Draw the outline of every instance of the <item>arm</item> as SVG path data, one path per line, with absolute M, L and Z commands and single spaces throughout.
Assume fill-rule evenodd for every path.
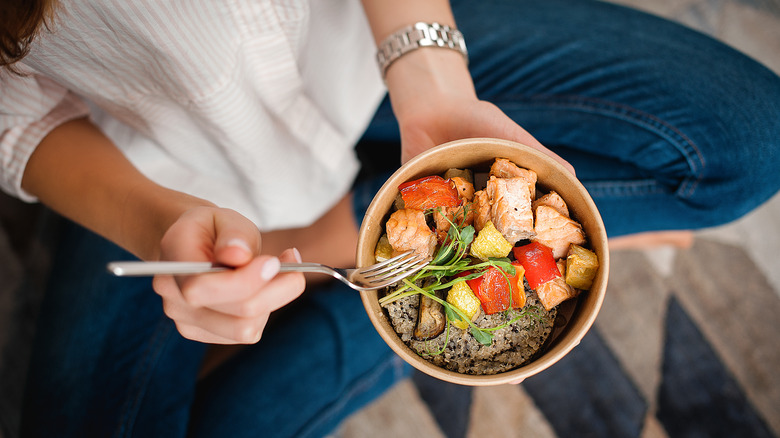
M 510 119 L 492 103 L 480 100 L 477 96 L 471 76 L 461 54 L 454 50 L 435 48 L 422 48 L 408 53 L 389 66 L 386 76 L 386 83 L 394 112 L 399 122 L 402 144 L 402 161 L 407 160 L 429 148 L 448 141 L 471 137 L 494 137 L 516 141 L 536 148 L 556 158 L 573 172 L 573 167 L 543 146 L 531 135 Z M 448 0 L 417 1 L 413 0 L 362 0 L 376 43 L 380 44 L 386 37 L 402 27 L 421 21 L 438 23 L 452 26 L 456 25 Z M 464 35 L 467 45 L 469 35 Z
M 159 186 L 142 175 L 106 137 L 88 119 L 82 118 L 67 122 L 53 129 L 40 143 L 28 161 L 22 180 L 23 188 L 60 213 L 115 242 L 144 259 L 212 261 L 238 268 L 224 273 L 184 277 L 158 276 L 154 281 L 154 290 L 162 296 L 165 313 L 174 320 L 180 333 L 187 338 L 212 343 L 250 343 L 258 341 L 270 313 L 292 301 L 303 291 L 304 282 L 302 274 L 277 275 L 280 260 L 297 261 L 297 251 L 287 250 L 277 258 L 261 254 L 261 236 L 255 225 L 234 211 L 218 208 L 209 202 Z
M 127 249 L 142 259 L 152 260 L 160 258 L 160 242 L 164 233 L 184 211 L 200 206 L 214 206 L 209 202 L 161 187 L 148 179 L 138 171 L 100 130 L 84 117 L 67 122 L 57 127 L 46 136 L 33 153 L 27 164 L 22 181 L 22 187 L 52 209 Z

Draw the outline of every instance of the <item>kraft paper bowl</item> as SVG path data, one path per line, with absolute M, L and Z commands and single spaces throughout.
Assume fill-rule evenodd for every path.
M 384 232 L 384 226 L 401 183 L 426 176 L 440 174 L 451 168 L 466 168 L 486 172 L 496 157 L 507 158 L 519 166 L 535 171 L 538 176 L 537 187 L 545 192 L 554 190 L 560 194 L 568 205 L 572 218 L 582 224 L 592 250 L 599 256 L 600 268 L 590 290 L 581 293 L 577 299 L 567 301 L 559 305 L 559 317 L 564 324 L 557 324 L 541 353 L 533 361 L 513 370 L 498 374 L 477 376 L 462 374 L 441 368 L 425 360 L 404 344 L 393 328 L 378 301 L 378 291 L 361 293 L 364 306 L 372 323 L 385 342 L 402 358 L 416 369 L 431 376 L 451 383 L 475 386 L 488 386 L 516 382 L 541 372 L 557 362 L 577 346 L 594 322 L 604 300 L 609 272 L 609 257 L 606 231 L 600 215 L 591 197 L 576 177 L 547 155 L 527 146 L 510 141 L 485 138 L 475 138 L 450 142 L 429 150 L 406 163 L 387 180 L 371 202 L 360 228 L 356 262 L 359 267 L 375 264 L 374 251 L 378 240 Z

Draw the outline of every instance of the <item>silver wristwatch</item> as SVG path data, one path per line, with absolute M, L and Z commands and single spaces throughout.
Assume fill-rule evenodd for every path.
M 377 61 L 383 80 L 389 66 L 404 54 L 422 47 L 438 47 L 447 48 L 459 51 L 468 63 L 468 53 L 462 33 L 457 29 L 437 23 L 429 23 L 419 22 L 404 28 L 387 37 L 379 46 L 377 54 Z

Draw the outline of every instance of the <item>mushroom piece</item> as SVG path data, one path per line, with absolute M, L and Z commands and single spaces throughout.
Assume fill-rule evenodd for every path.
M 418 313 L 418 320 L 414 332 L 415 338 L 419 340 L 429 340 L 439 335 L 444 331 L 446 324 L 446 318 L 442 304 L 424 295 L 420 295 L 420 301 Z

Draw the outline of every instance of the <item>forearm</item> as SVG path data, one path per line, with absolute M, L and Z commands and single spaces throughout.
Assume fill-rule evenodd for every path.
M 399 29 L 416 22 L 437 22 L 444 25 L 453 26 L 455 23 L 448 0 L 427 0 L 423 1 L 415 0 L 362 0 L 363 6 L 365 11 L 377 45 L 388 36 Z
M 99 129 L 86 119 L 77 119 L 59 126 L 46 136 L 31 157 L 25 170 L 22 184 L 23 188 L 55 211 L 109 239 L 143 259 L 155 259 L 159 257 L 159 243 L 166 230 L 183 212 L 196 206 L 211 205 L 207 202 L 157 185 L 138 171 Z
M 425 47 L 406 54 L 391 64 L 386 73 L 386 82 L 393 107 L 396 115 L 401 121 L 420 100 L 435 99 L 438 94 L 456 95 L 468 98 L 476 98 L 472 80 L 465 59 L 458 51 L 433 47 Z M 395 1 L 387 0 L 363 0 L 363 5 L 376 42 L 379 46 L 385 38 L 401 28 L 421 21 L 430 23 L 435 22 L 443 25 L 456 26 L 449 2 L 445 0 L 432 0 L 428 1 L 408 0 Z

